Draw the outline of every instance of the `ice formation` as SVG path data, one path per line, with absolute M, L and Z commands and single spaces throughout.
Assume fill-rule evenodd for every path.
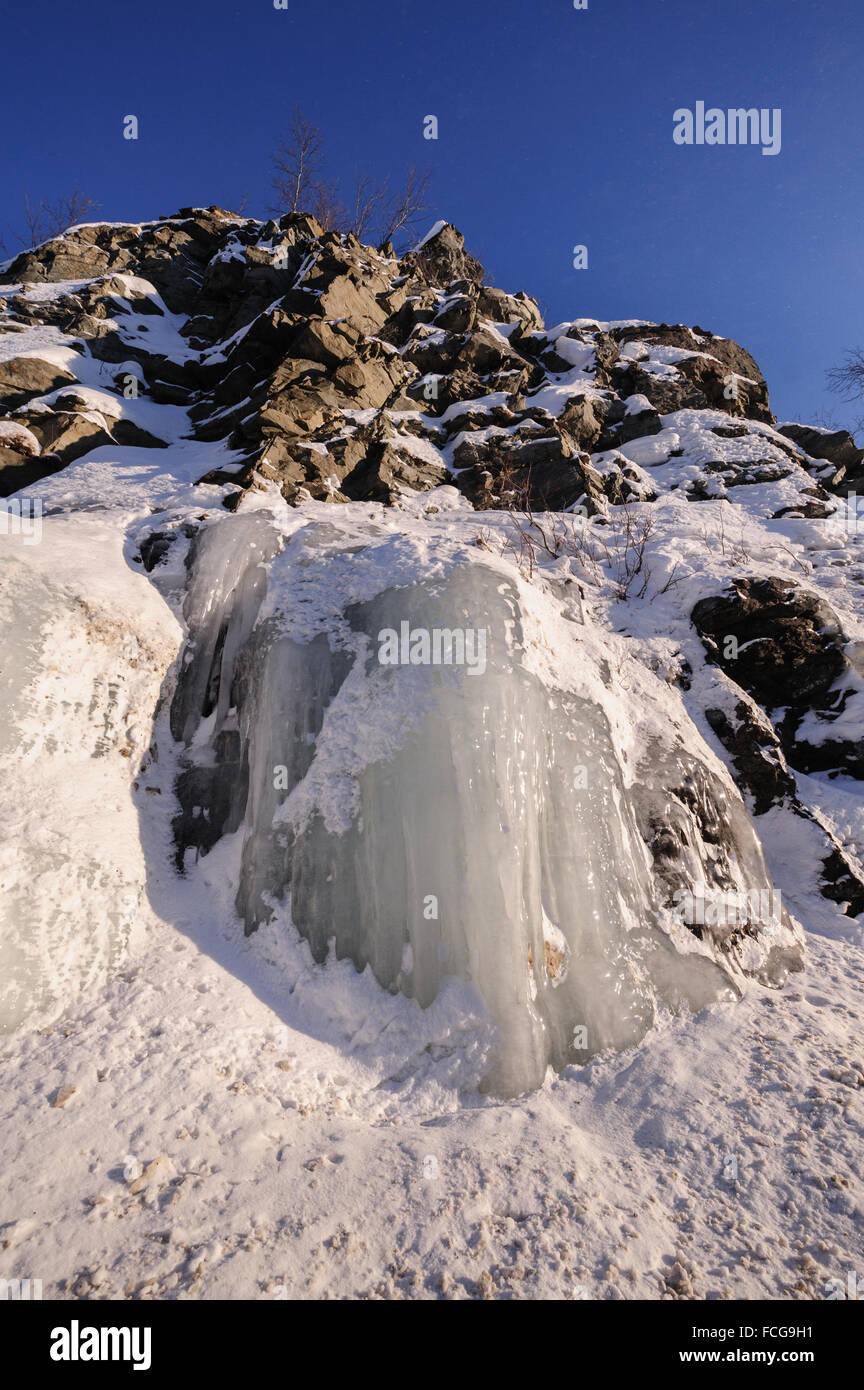
M 736 793 L 689 749 L 655 740 L 643 767 L 627 769 L 601 698 L 551 681 L 535 652 L 516 572 L 455 544 L 432 561 L 396 530 L 351 520 L 351 507 L 340 510 L 340 524 L 293 522 L 285 536 L 265 510 L 203 529 L 195 545 L 185 613 L 191 634 L 172 705 L 172 730 L 187 746 L 175 831 L 181 863 L 209 850 L 224 833 L 240 830 L 244 842 L 236 904 L 248 931 L 285 912 L 322 962 L 330 950 L 427 1006 L 450 975 L 471 983 L 498 1026 L 498 1047 L 484 1086 L 497 1094 L 514 1095 L 541 1083 L 547 1067 L 583 1062 L 603 1049 L 632 1046 L 652 1024 L 659 1004 L 696 1007 L 736 995 L 735 973 L 780 979 L 790 961 L 791 929 L 782 919 L 759 928 L 687 931 L 669 908 L 675 889 L 702 881 L 764 891 L 769 881 L 757 838 Z M 571 671 L 594 660 L 571 605 L 566 625 Z M 656 844 L 660 823 L 678 849 Z

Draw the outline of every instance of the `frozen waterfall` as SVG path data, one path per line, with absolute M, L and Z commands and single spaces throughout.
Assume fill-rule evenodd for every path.
M 204 529 L 195 543 L 186 612 L 191 637 L 173 701 L 172 727 L 187 749 L 175 829 L 181 863 L 207 851 L 222 834 L 241 829 L 244 849 L 236 903 L 248 931 L 285 911 L 321 962 L 331 949 L 426 1007 L 449 975 L 471 983 L 496 1022 L 499 1042 L 485 1088 L 509 1096 L 540 1084 L 548 1064 L 558 1068 L 634 1044 L 651 1025 L 659 1002 L 696 1007 L 737 993 L 718 942 L 669 927 L 668 882 L 661 883 L 647 841 L 651 790 L 627 781 L 603 704 L 573 690 L 550 686 L 531 660 L 518 581 L 512 570 L 462 546 L 430 559 L 408 537 L 371 524 L 304 524 L 283 537 L 264 510 Z M 755 835 L 741 806 L 739 822 L 726 816 L 731 882 L 764 887 L 768 880 Z M 587 661 L 573 614 L 566 625 L 574 662 Z M 695 823 L 688 851 L 702 843 Z

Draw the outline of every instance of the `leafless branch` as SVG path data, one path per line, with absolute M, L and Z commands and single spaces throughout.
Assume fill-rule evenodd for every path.
M 416 165 L 410 164 L 406 170 L 405 180 L 400 190 L 386 200 L 382 218 L 380 245 L 393 240 L 398 233 L 408 231 L 427 215 L 430 206 L 427 195 L 432 169 L 428 167 L 422 173 L 418 171 Z
M 365 237 L 370 235 L 377 222 L 383 218 L 384 201 L 386 196 L 386 184 L 375 182 L 367 172 L 361 171 L 355 175 L 353 205 L 350 223 L 351 229 L 359 240 L 363 241 Z
M 308 209 L 326 230 L 343 231 L 348 229 L 348 214 L 339 197 L 337 186 L 333 181 L 318 181 L 311 187 L 308 202 Z
M 858 347 L 847 352 L 843 365 L 831 369 L 825 374 L 829 389 L 838 394 L 846 401 L 856 400 L 864 396 L 864 349 Z
M 58 197 L 54 200 L 42 199 L 37 202 L 32 201 L 28 192 L 24 193 L 23 230 L 14 232 L 15 241 L 23 248 L 34 247 L 63 233 L 69 228 L 90 218 L 100 207 L 99 202 L 76 187 L 69 193 Z M 8 251 L 8 244 L 0 240 L 0 247 Z
M 322 143 L 319 129 L 305 117 L 299 107 L 295 105 L 289 122 L 288 139 L 280 144 L 273 158 L 274 173 L 272 183 L 277 196 L 278 206 L 274 211 L 280 213 L 294 213 L 309 209 L 316 184 L 323 165 Z

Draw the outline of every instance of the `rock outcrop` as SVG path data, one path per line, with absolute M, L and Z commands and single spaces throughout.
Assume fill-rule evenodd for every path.
M 214 209 L 187 209 L 150 224 L 81 226 L 9 262 L 0 282 L 9 286 L 2 326 L 9 333 L 50 324 L 65 347 L 65 365 L 24 354 L 0 365 L 0 396 L 6 411 L 42 439 L 41 464 L 28 460 L 30 480 L 63 466 L 103 443 L 153 448 L 164 442 L 117 410 L 115 419 L 96 419 L 83 402 L 74 407 L 84 420 L 54 419 L 74 399 L 66 392 L 95 360 L 103 388 L 123 400 L 131 380 L 143 399 L 186 407 L 193 439 L 229 445 L 235 462 L 205 475 L 211 483 L 232 483 L 236 491 L 276 484 L 287 499 L 396 501 L 403 491 L 433 488 L 447 475 L 478 507 L 518 502 L 533 509 L 583 508 L 590 514 L 630 496 L 646 496 L 618 449 L 660 432 L 660 417 L 681 410 L 719 410 L 736 422 L 773 423 L 765 382 L 752 357 L 734 343 L 698 328 L 640 323 L 604 325 L 586 319 L 546 330 L 535 300 L 485 285 L 482 266 L 466 252 L 460 232 L 444 222 L 402 259 L 324 229 L 308 214 L 262 223 Z M 178 316 L 183 356 L 160 350 L 160 321 Z M 21 460 L 3 459 L 7 492 L 18 488 Z M 64 288 L 54 297 L 31 297 L 27 288 L 55 283 Z M 710 460 L 705 481 L 693 480 L 694 495 L 714 495 Z M 592 468 L 591 453 L 603 455 L 602 471 Z

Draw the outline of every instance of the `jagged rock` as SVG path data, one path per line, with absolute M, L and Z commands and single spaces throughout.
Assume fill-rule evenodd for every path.
M 688 497 L 695 500 L 702 500 L 716 496 L 711 481 L 719 477 L 725 488 L 778 482 L 790 476 L 792 470 L 776 460 L 765 459 L 748 461 L 744 463 L 722 460 L 709 460 L 701 465 L 703 473 L 688 486 Z
M 435 316 L 433 321 L 436 327 L 442 328 L 449 332 L 460 333 L 465 333 L 472 329 L 476 321 L 477 316 L 476 301 L 470 294 L 456 294 L 449 298 Z
M 620 356 L 620 347 L 613 335 L 605 332 L 598 332 L 594 337 L 593 342 L 595 369 L 595 378 L 598 385 L 610 385 L 612 381 L 612 374 L 618 363 Z M 582 342 L 582 333 L 578 330 L 568 330 L 567 336 Z
M 603 426 L 601 433 L 591 447 L 592 452 L 605 452 L 618 449 L 635 439 L 647 437 L 661 432 L 663 425 L 657 410 L 645 396 L 635 395 L 624 401 L 615 398 L 595 404 L 595 411 L 599 408 Z
M 427 374 L 444 375 L 454 370 L 463 343 L 460 335 L 449 333 L 442 329 L 420 324 L 412 335 L 402 354 L 404 360 L 413 363 L 421 373 Z
M 661 432 L 662 424 L 658 412 L 646 399 L 643 408 L 632 408 L 627 411 L 617 427 L 616 432 L 617 444 L 611 447 L 617 447 L 634 439 L 653 435 Z
M 422 246 L 403 257 L 403 263 L 411 270 L 416 270 L 425 283 L 443 288 L 458 280 L 467 280 L 478 285 L 483 281 L 483 267 L 464 250 L 464 236 L 451 224 L 444 224 L 435 236 L 429 238 Z
M 342 481 L 341 490 L 350 500 L 393 503 L 404 489 L 426 490 L 450 481 L 450 476 L 444 467 L 413 455 L 407 448 L 400 448 L 392 443 L 383 442 L 372 445 L 364 459 Z
M 499 336 L 479 327 L 469 334 L 458 350 L 456 361 L 463 367 L 481 377 L 506 369 L 528 374 L 531 366 Z
M 831 432 L 803 425 L 790 423 L 778 426 L 778 432 L 791 440 L 812 458 L 825 460 L 835 466 L 829 480 L 831 486 L 843 496 L 864 484 L 864 449 L 856 448 L 852 434 L 842 429 Z
M 751 797 L 753 813 L 758 816 L 794 796 L 796 786 L 794 776 L 790 773 L 778 739 L 769 720 L 752 700 L 742 697 L 735 704 L 731 715 L 721 708 L 709 707 L 704 711 L 707 721 L 732 759 L 739 788 Z
M 354 424 L 351 411 L 401 411 L 402 426 L 440 448 L 453 439 L 461 489 L 482 506 L 520 494 L 531 507 L 571 505 L 581 498 L 589 511 L 657 495 L 643 471 L 618 450 L 663 428 L 659 414 L 683 407 L 721 406 L 726 414 L 769 419 L 767 391 L 754 360 L 734 343 L 682 325 L 632 324 L 610 329 L 586 319 L 545 333 L 535 300 L 482 284 L 483 272 L 456 229 L 445 223 L 398 263 L 389 247 L 373 250 L 298 213 L 262 224 L 213 208 L 186 208 L 153 223 L 79 228 L 18 258 L 3 277 L 45 281 L 69 273 L 70 257 L 92 282 L 52 298 L 10 297 L 5 329 L 45 322 L 84 338 L 92 356 L 117 368 L 135 363 L 154 402 L 187 406 L 196 440 L 225 441 L 237 460 L 206 473 L 208 481 L 257 488 L 264 477 L 278 480 L 286 497 L 396 496 L 402 486 L 428 487 L 439 469 L 397 447 L 393 458 L 384 447 L 393 430 Z M 163 441 L 108 412 L 104 421 L 48 417 L 39 424 L 44 446 L 65 463 L 107 442 L 159 448 Z M 718 453 L 686 487 L 693 500 L 750 482 L 768 482 L 785 476 L 775 460 L 727 464 Z M 176 359 L 142 346 L 142 318 L 163 315 L 158 296 L 186 321 L 181 331 L 194 351 Z M 532 403 L 553 372 L 568 376 L 576 365 L 593 379 L 594 389 L 571 397 L 554 416 Z M 12 407 L 69 380 L 43 363 L 29 390 L 6 394 Z M 624 345 L 629 358 L 649 355 L 654 346 L 677 349 L 674 371 L 659 375 L 636 360 L 622 360 Z M 817 485 L 781 514 L 825 515 L 829 499 Z M 738 401 L 727 401 L 723 385 L 731 371 L 742 386 Z M 598 471 L 582 460 L 586 452 L 604 456 Z M 810 462 L 789 440 L 789 460 Z M 492 426 L 509 431 L 506 444 L 488 430 Z M 113 371 L 114 390 L 121 391 L 124 373 Z
M 813 458 L 825 459 L 851 470 L 859 467 L 864 459 L 864 450 L 855 447 L 853 436 L 846 430 L 838 430 L 831 432 L 799 424 L 782 424 L 777 426 L 778 432 L 790 439 Z
M 785 516 L 791 516 L 815 519 L 823 519 L 833 514 L 834 507 L 826 504 L 822 501 L 802 501 L 796 504 L 781 508 L 772 514 L 772 519 L 778 519 Z M 827 495 L 822 488 L 802 488 L 799 497 L 811 496 L 819 498 L 827 498 Z
M 845 640 L 836 616 L 825 602 L 789 581 L 773 578 L 761 580 L 734 580 L 730 593 L 698 602 L 690 615 L 711 661 L 721 666 L 728 676 L 750 694 L 767 713 L 777 712 L 776 730 L 787 759 L 794 768 L 807 772 L 840 768 L 855 778 L 864 778 L 864 749 L 857 741 L 830 738 L 830 726 L 843 711 L 854 687 L 841 679 L 852 671 L 844 650 Z M 816 744 L 801 733 L 802 722 L 809 713 L 824 727 L 824 735 Z
M 377 336 L 382 340 L 399 347 L 405 346 L 419 324 L 431 324 L 436 312 L 437 300 L 434 290 L 427 289 L 404 299 L 397 310 L 393 311 L 379 331 Z M 404 291 L 404 285 L 399 287 Z
M 171 312 L 189 314 L 193 312 L 199 292 L 204 269 L 216 250 L 225 224 L 216 210 L 189 210 L 190 216 L 181 221 L 173 221 L 148 229 L 142 238 L 143 252 L 140 262 L 140 273 L 154 284 Z
M 29 427 L 40 441 L 44 450 L 52 453 L 60 466 L 64 466 L 94 449 L 113 443 L 124 446 L 151 448 L 167 448 L 167 443 L 138 426 L 133 421 L 120 417 L 109 419 L 96 413 L 62 409 L 57 411 L 42 412 L 32 418 Z
M 120 237 L 112 238 L 107 228 L 82 228 L 74 229 L 34 250 L 25 251 L 14 260 L 8 271 L 9 280 L 26 284 L 70 280 L 84 280 L 103 275 L 113 270 L 126 269 L 133 264 L 131 254 L 119 244 Z
M 676 378 L 660 377 L 641 369 L 636 361 L 620 361 L 603 370 L 620 395 L 643 394 L 662 415 L 683 408 L 711 408 L 771 424 L 775 421 L 770 409 L 767 385 L 758 366 L 749 353 L 730 340 L 717 337 L 700 328 L 663 324 L 616 328 L 611 335 L 619 344 L 638 342 L 676 348 L 688 354 L 675 363 Z
M 6 408 L 13 409 L 26 403 L 36 397 L 48 394 L 69 383 L 75 383 L 76 379 L 73 374 L 54 364 L 35 357 L 13 357 L 0 362 L 0 398 Z
M 320 310 L 328 319 L 344 319 L 352 326 L 365 333 L 372 333 L 384 324 L 389 316 L 387 305 L 380 302 L 377 296 L 388 287 L 382 276 L 376 279 L 369 277 L 359 283 L 356 272 L 351 274 L 339 275 L 328 283 L 320 298 Z
M 465 469 L 456 479 L 461 491 L 478 507 L 537 511 L 564 510 L 578 503 L 584 506 L 589 516 L 602 510 L 603 488 L 601 479 L 592 468 L 588 454 L 566 455 L 559 439 L 548 439 L 516 443 L 513 447 L 492 451 L 483 461 Z
M 358 330 L 353 330 L 346 324 L 331 324 L 324 320 L 309 320 L 299 325 L 290 340 L 290 355 L 319 363 L 330 369 L 335 369 L 355 355 L 361 336 Z
M 496 323 L 521 323 L 528 331 L 543 330 L 543 319 L 536 301 L 527 295 L 524 291 L 520 291 L 515 295 L 511 295 L 502 290 L 481 284 L 477 300 L 477 310 L 479 315 L 487 318 Z
M 152 448 L 164 449 L 169 447 L 168 443 L 137 425 L 132 421 L 123 417 L 118 417 L 111 422 L 111 433 L 115 441 L 120 445 L 125 447 Z
M 841 846 L 835 845 L 822 861 L 822 870 L 820 887 L 823 896 L 843 906 L 846 916 L 856 917 L 864 911 L 864 882 L 861 875 Z
M 720 364 L 698 357 L 687 359 L 677 364 L 677 369 L 698 391 L 702 402 L 710 408 L 723 409 L 731 414 L 772 423 L 774 418 L 769 408 L 767 387 L 755 362 L 735 344 L 721 342 L 719 348 L 713 339 L 712 354 L 720 357 Z M 734 390 L 735 394 L 730 399 L 726 390 Z M 730 375 L 735 378 L 733 383 L 727 382 Z M 746 371 L 746 377 L 738 375 Z
M 826 700 L 833 683 L 846 669 L 841 630 L 836 616 L 824 601 L 787 580 L 774 578 L 759 580 L 734 580 L 729 593 L 699 601 L 690 615 L 711 660 L 720 665 L 735 682 L 745 688 L 766 711 L 791 705 L 806 707 Z M 735 644 L 726 644 L 730 636 Z
M 95 414 L 88 416 L 72 411 L 45 414 L 36 418 L 30 426 L 42 443 L 43 451 L 54 455 L 60 466 L 65 466 L 95 449 L 114 443 L 107 421 L 101 416 Z
M 602 422 L 595 410 L 595 402 L 587 396 L 572 399 L 558 418 L 557 428 L 563 441 L 575 452 L 583 451 L 592 452 L 600 439 L 602 428 Z

